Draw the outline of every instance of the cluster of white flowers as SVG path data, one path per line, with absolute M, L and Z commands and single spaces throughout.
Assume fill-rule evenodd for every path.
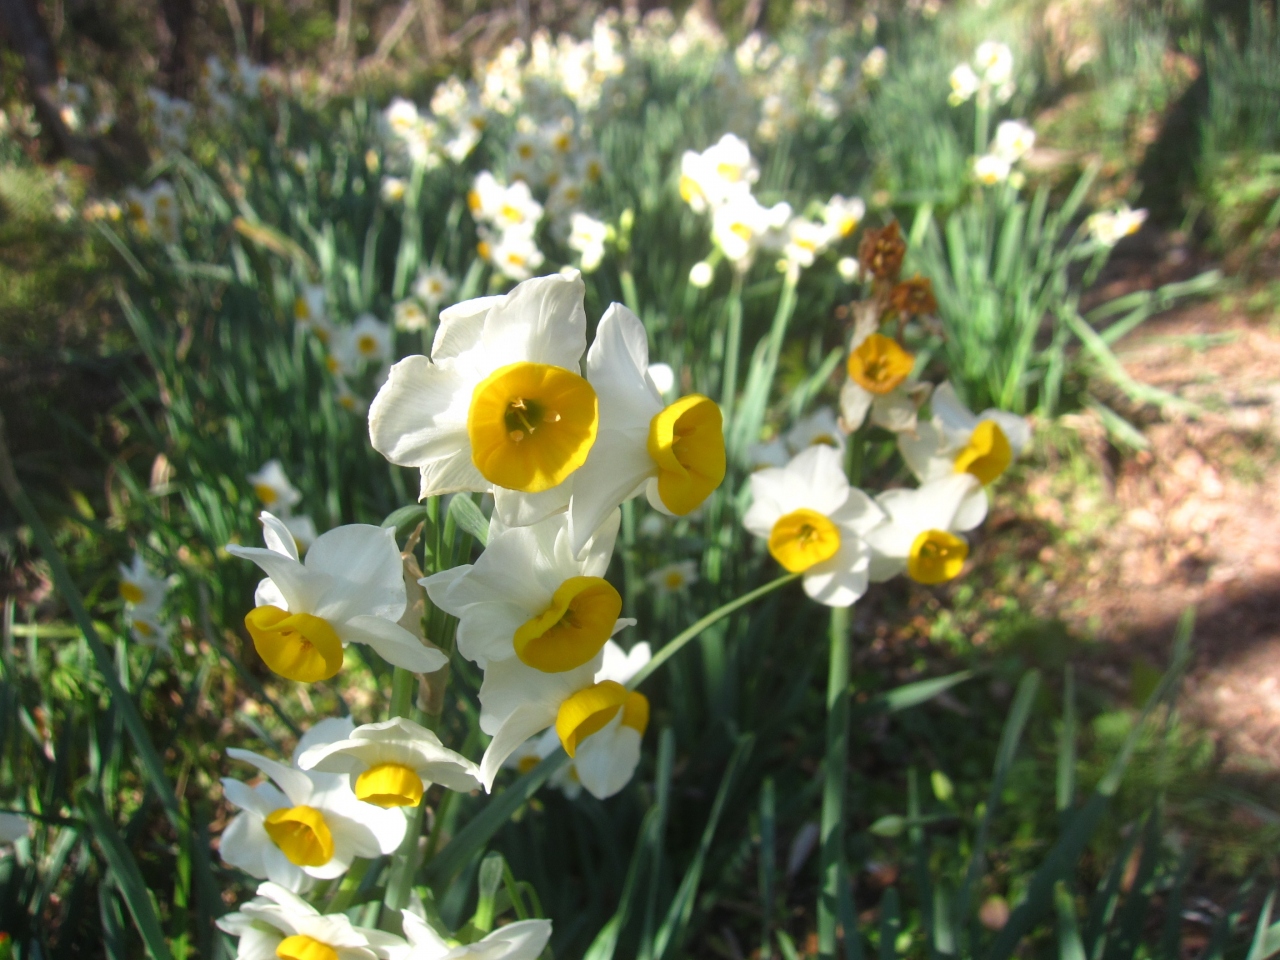
M 767 208 L 752 194 L 752 185 L 759 179 L 759 170 L 746 143 L 733 134 L 725 134 L 718 142 L 700 153 L 688 150 L 682 156 L 678 183 L 680 195 L 696 213 L 711 213 L 712 239 L 718 251 L 740 271 L 748 269 L 761 248 L 781 252 L 780 269 L 795 273 L 814 264 L 815 258 L 839 241 L 852 235 L 866 211 L 862 199 L 833 196 L 820 210 L 816 219 L 793 215 L 791 204 L 779 202 Z M 694 266 L 689 281 L 699 287 L 710 284 L 712 266 L 704 261 Z
M 903 573 L 919 583 L 936 584 L 958 577 L 968 556 L 968 544 L 961 534 L 980 525 L 988 510 L 985 487 L 997 479 L 1030 441 L 1029 426 L 1021 417 L 991 409 L 975 416 L 961 402 L 948 382 L 935 389 L 914 379 L 915 358 L 892 339 L 878 332 L 878 320 L 860 324 L 851 342 L 839 421 L 829 409 L 800 421 L 779 441 L 752 449 L 756 463 L 786 463 L 759 469 L 750 477 L 752 503 L 742 522 L 748 531 L 766 541 L 769 552 L 787 571 L 803 574 L 804 589 L 811 598 L 831 606 L 849 606 L 862 596 L 871 582 L 881 582 Z M 872 498 L 850 485 L 843 466 L 844 432 L 856 431 L 869 416 L 875 424 L 896 434 L 905 463 L 922 484 L 916 490 L 889 489 Z M 932 419 L 920 423 L 917 411 L 932 393 Z
M 528 183 L 521 179 L 508 185 L 500 183 L 491 172 L 485 171 L 477 176 L 468 195 L 468 205 L 479 226 L 480 239 L 477 252 L 511 280 L 527 280 L 545 259 L 536 242 L 536 231 L 545 209 L 533 196 Z
M 388 368 L 394 357 L 394 332 L 391 325 L 368 313 L 362 314 L 351 324 L 336 323 L 327 310 L 325 286 L 317 283 L 304 283 L 295 291 L 293 313 L 296 326 L 318 338 L 326 350 L 325 365 L 333 379 L 335 395 L 340 406 L 349 411 L 362 413 L 367 408 L 366 401 L 353 391 L 350 379 L 368 373 L 374 384 L 379 385 L 385 381 Z M 399 323 L 402 308 L 398 308 L 395 314 Z
M 125 619 L 134 640 L 144 645 L 159 649 L 168 649 L 170 631 L 162 616 L 162 609 L 169 587 L 169 581 L 152 573 L 146 565 L 140 554 L 135 553 L 130 565 L 120 564 L 119 594 L 125 602 Z
M 1000 123 L 988 152 L 974 159 L 973 172 L 975 179 L 983 185 L 989 186 L 1008 181 L 1020 187 L 1021 175 L 1014 172 L 1014 165 L 1024 158 L 1033 148 L 1036 137 L 1035 131 L 1025 122 L 1017 120 L 1008 120 Z
M 167 180 L 156 180 L 146 191 L 131 187 L 126 190 L 123 204 L 124 212 L 135 231 L 141 235 L 155 238 L 165 243 L 175 243 L 179 240 L 180 213 L 174 189 Z
M 173 97 L 154 87 L 148 87 L 143 105 L 145 115 L 151 124 L 161 150 L 166 152 L 180 150 L 186 147 L 188 139 L 188 130 L 193 114 L 193 107 L 189 102 L 181 98 Z
M 1016 91 L 1016 84 L 1013 76 L 1014 64 L 1012 52 L 1007 45 L 994 41 L 984 41 L 977 48 L 971 61 L 957 65 L 950 74 L 951 92 L 948 99 L 953 106 L 957 106 L 973 98 L 984 108 L 993 103 L 1007 103 Z
M 1085 223 L 1086 230 L 1095 241 L 1108 247 L 1113 246 L 1125 237 L 1134 234 L 1141 228 L 1147 217 L 1147 211 L 1143 209 L 1134 210 L 1125 204 L 1114 211 L 1100 211 L 1089 216 Z

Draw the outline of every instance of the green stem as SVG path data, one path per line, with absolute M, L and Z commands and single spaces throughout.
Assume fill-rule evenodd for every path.
M 399 933 L 401 929 L 400 911 L 408 906 L 413 881 L 417 865 L 418 843 L 421 834 L 425 799 L 410 812 L 404 840 L 393 856 L 380 919 L 380 927 L 387 932 Z
M 798 579 L 801 574 L 796 573 L 785 575 L 725 604 L 703 617 L 674 638 L 658 651 L 652 658 L 631 680 L 628 685 L 630 689 L 635 689 L 661 666 L 704 630 L 725 617 L 762 596 Z
M 735 269 L 730 295 L 726 305 L 727 315 L 727 329 L 721 392 L 721 404 L 724 421 L 727 430 L 732 421 L 736 397 L 739 357 L 741 345 L 743 272 Z
M 829 641 L 829 672 L 827 694 L 827 745 L 824 763 L 823 799 L 820 830 L 821 888 L 818 903 L 818 947 L 820 958 L 834 958 L 836 954 L 836 931 L 841 871 L 843 863 L 844 825 L 844 799 L 847 769 L 850 665 L 849 643 L 850 607 L 837 607 L 831 609 Z

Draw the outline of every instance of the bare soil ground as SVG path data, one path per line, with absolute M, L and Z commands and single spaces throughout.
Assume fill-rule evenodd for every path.
M 1191 718 L 1205 725 L 1225 753 L 1225 768 L 1273 775 L 1280 771 L 1280 316 L 1250 317 L 1204 302 L 1155 319 L 1123 343 L 1118 353 L 1130 375 L 1200 405 L 1204 412 L 1196 417 L 1164 418 L 1141 427 L 1150 448 L 1109 460 L 1110 504 L 1089 542 L 1093 552 L 1076 582 L 1061 584 L 1052 606 L 1069 622 L 1157 664 L 1165 661 L 1175 622 L 1186 607 L 1196 606 L 1195 660 L 1184 702 Z M 1078 417 L 1073 425 L 1091 440 L 1101 441 L 1099 423 Z M 1035 509 L 1055 521 L 1062 501 L 1043 498 Z

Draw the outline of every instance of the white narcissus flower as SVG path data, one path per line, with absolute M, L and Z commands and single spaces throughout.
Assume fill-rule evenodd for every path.
M 393 960 L 536 960 L 545 948 L 550 938 L 552 927 L 551 920 L 539 919 L 517 921 L 493 931 L 475 943 L 452 946 L 429 926 L 422 918 L 408 909 L 402 912 L 404 934 L 409 944 L 409 950 L 396 956 Z
M 712 239 L 728 259 L 741 269 L 748 265 L 755 251 L 771 231 L 780 230 L 790 218 L 791 210 L 789 203 L 781 202 L 767 209 L 746 189 L 737 191 L 714 210 L 712 222 Z
M 770 554 L 790 573 L 802 573 L 804 590 L 812 599 L 829 606 L 850 606 L 866 592 L 871 551 L 865 540 L 868 532 L 884 521 L 884 514 L 864 492 L 850 486 L 844 472 L 841 454 L 834 448 L 816 444 L 797 456 L 785 467 L 760 470 L 749 477 L 753 503 L 742 520 L 747 531 L 766 540 Z
M 696 561 L 684 560 L 667 564 L 652 571 L 644 579 L 660 594 L 677 594 L 685 591 L 699 580 Z
M 281 513 L 287 513 L 302 500 L 302 495 L 290 482 L 279 459 L 272 459 L 263 465 L 259 471 L 246 476 L 263 508 Z
M 993 186 L 1009 179 L 1011 171 L 1011 165 L 1008 159 L 993 153 L 989 153 L 976 158 L 973 165 L 973 173 L 976 180 L 986 186 Z
M 430 784 L 438 783 L 450 790 L 469 792 L 479 788 L 477 765 L 445 747 L 433 732 L 406 718 L 397 717 L 388 721 L 363 725 L 355 729 L 343 740 L 312 747 L 298 757 L 298 766 L 304 770 L 348 775 L 352 791 L 359 800 L 385 808 L 417 805 Z
M 290 514 L 279 518 L 293 538 L 300 554 L 305 553 L 314 542 L 318 534 L 315 523 L 311 517 L 306 515 L 295 516 Z
M 933 414 L 931 422 L 920 424 L 914 434 L 902 433 L 898 435 L 899 448 L 907 465 L 923 484 L 958 473 L 969 473 L 986 486 L 1001 475 L 1030 442 L 1030 427 L 1024 417 L 992 408 L 975 416 L 959 399 L 950 382 L 940 385 L 933 393 L 931 403 Z
M 817 255 L 823 252 L 838 235 L 826 224 L 798 217 L 790 220 L 786 226 L 786 241 L 783 248 L 783 254 L 789 266 L 797 268 L 806 268 L 812 266 Z
M 518 514 L 527 504 L 524 495 L 533 495 L 544 516 L 568 503 L 568 489 L 560 487 L 586 460 L 600 425 L 596 392 L 577 371 L 586 346 L 585 287 L 579 275 L 553 275 L 523 282 L 505 296 L 469 300 L 442 311 L 430 357 L 410 356 L 395 364 L 369 410 L 371 444 L 392 463 L 421 469 L 421 497 L 456 492 L 494 490 L 497 509 L 504 517 Z
M 456 285 L 454 281 L 442 267 L 436 266 L 429 266 L 420 270 L 413 287 L 414 295 L 429 309 L 436 309 L 451 295 Z
M 135 553 L 130 565 L 119 564 L 120 578 L 119 592 L 122 599 L 132 607 L 158 609 L 165 599 L 169 585 L 166 579 L 157 576 L 149 570 L 139 553 Z
M 915 430 L 918 409 L 928 397 L 930 386 L 912 379 L 915 357 L 894 340 L 875 331 L 876 322 L 860 324 L 855 330 L 846 367 L 848 375 L 839 397 L 842 424 L 847 433 L 857 430 L 870 414 L 871 423 L 893 432 Z
M 257 888 L 257 897 L 216 921 L 218 928 L 238 938 L 236 960 L 381 960 L 403 956 L 408 944 L 400 937 L 377 930 L 356 926 L 343 914 L 323 915 L 295 894 L 275 883 L 267 882 Z
M 858 197 L 846 198 L 838 194 L 832 196 L 822 210 L 822 220 L 835 234 L 837 238 L 845 238 L 851 235 L 861 222 L 865 214 L 865 203 Z
M 1098 242 L 1108 246 L 1113 246 L 1126 236 L 1136 233 L 1148 217 L 1145 209 L 1132 210 L 1126 203 L 1114 212 L 1098 212 L 1091 215 L 1085 220 L 1085 225 L 1091 236 Z
M 701 213 L 726 202 L 730 194 L 737 190 L 749 190 L 749 185 L 759 178 L 759 170 L 751 156 L 748 145 L 734 134 L 725 134 L 718 143 L 700 153 L 687 151 L 682 155 L 679 189 L 682 197 L 695 212 Z
M 605 252 L 605 244 L 608 233 L 608 224 L 580 212 L 574 212 L 571 218 L 571 229 L 567 242 L 568 247 L 581 255 L 581 267 L 584 273 L 590 273 L 599 267 Z
M 448 662 L 445 654 L 427 645 L 398 624 L 408 602 L 394 530 L 360 524 L 342 525 L 318 537 L 307 552 L 305 564 L 300 561 L 293 536 L 280 520 L 264 510 L 261 516 L 267 549 L 228 545 L 228 553 L 254 562 L 269 576 L 258 585 L 255 609 L 246 615 L 245 624 L 263 661 L 280 676 L 305 683 L 332 678 L 342 666 L 347 643 L 366 643 L 391 664 L 420 673 L 433 672 Z
M 306 751 L 347 738 L 355 725 L 348 719 L 328 719 L 317 724 L 299 740 L 289 765 L 236 747 L 227 751 L 228 757 L 252 764 L 270 779 L 253 786 L 231 778 L 222 779 L 225 798 L 241 811 L 224 830 L 220 842 L 221 859 L 259 879 L 267 879 L 293 891 L 304 892 L 318 879 L 330 879 L 346 873 L 355 857 L 373 858 L 396 851 L 407 829 L 403 810 L 385 809 L 358 800 L 348 784 L 348 776 L 299 770 L 298 760 Z
M 427 328 L 429 320 L 426 310 L 416 299 L 405 299 L 393 305 L 393 321 L 396 329 L 405 332 L 419 332 Z
M 992 153 L 1012 163 L 1022 159 L 1034 147 L 1036 136 L 1034 129 L 1024 122 L 1016 120 L 1006 120 L 998 125 L 992 147 Z
M 365 312 L 358 317 L 352 327 L 351 334 L 352 351 L 361 362 L 381 364 L 390 362 L 393 350 L 393 332 L 390 325 Z
M 1000 87 L 1011 82 L 1014 64 L 1012 52 L 1007 45 L 994 41 L 985 41 L 977 47 L 973 59 L 974 65 L 981 74 L 983 82 L 993 87 Z
M 981 80 L 971 66 L 967 63 L 961 63 L 954 68 L 949 77 L 951 91 L 947 101 L 953 106 L 957 106 L 971 99 L 978 91 L 981 85 Z
M 844 434 L 840 427 L 838 419 L 832 408 L 824 406 L 819 408 L 809 415 L 798 420 L 785 435 L 785 442 L 790 454 L 795 455 L 814 445 L 820 444 L 834 448 L 843 453 L 844 448 Z
M 616 630 L 635 621 L 619 619 L 622 597 L 603 577 L 608 568 L 620 521 L 616 507 L 580 553 L 571 548 L 567 516 L 561 512 L 528 527 L 491 528 L 488 544 L 475 564 L 461 565 L 420 580 L 435 606 L 459 618 L 457 640 L 459 652 L 486 670 L 495 662 L 515 658 L 537 671 L 556 672 L 575 669 L 592 660 Z
M 293 308 L 295 322 L 302 328 L 312 330 L 323 341 L 327 339 L 329 331 L 326 309 L 326 298 L 324 286 L 317 284 L 306 284 L 298 290 L 295 296 Z
M 631 779 L 639 763 L 642 740 L 649 720 L 649 702 L 643 694 L 631 690 L 621 709 L 598 730 L 581 738 L 573 758 L 573 765 L 579 784 L 598 799 L 606 799 L 622 790 Z M 639 643 L 627 654 L 612 640 L 605 645 L 601 666 L 594 678 L 597 684 L 608 683 L 626 685 L 652 659 L 649 643 Z
M 499 183 L 490 172 L 486 171 L 478 175 L 468 196 L 468 205 L 476 220 L 489 223 L 503 231 L 515 228 L 523 228 L 531 231 L 543 215 L 543 207 L 533 198 L 528 184 L 523 181 L 517 181 L 509 186 Z
M 888 517 L 887 521 L 869 532 L 865 537 L 873 552 L 870 571 L 872 581 L 881 582 L 903 572 L 921 584 L 938 584 L 959 576 L 968 555 L 968 543 L 959 534 L 977 527 L 986 516 L 987 500 L 983 487 L 977 478 L 967 473 L 954 473 L 913 490 L 900 489 L 885 491 L 877 496 L 876 502 Z
M 587 376 L 599 399 L 600 427 L 595 445 L 575 478 L 569 509 L 569 530 L 574 550 L 579 550 L 618 505 L 644 492 L 652 506 L 668 514 L 685 516 L 698 507 L 723 480 L 726 468 L 721 409 L 706 396 L 692 393 L 668 405 L 648 374 L 649 358 L 646 330 L 640 320 L 625 307 L 614 302 L 602 318 L 587 358 Z

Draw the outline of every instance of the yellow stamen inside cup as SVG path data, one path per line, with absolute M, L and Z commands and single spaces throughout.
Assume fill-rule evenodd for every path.
M 557 588 L 547 609 L 529 620 L 516 631 L 513 638 L 516 653 L 522 662 L 543 672 L 554 673 L 573 669 L 590 661 L 601 649 L 612 633 L 622 606 L 622 600 L 617 589 L 600 577 L 576 576 L 565 581 Z
M 579 691 L 561 704 L 556 721 L 556 731 L 567 754 L 573 757 L 579 744 L 588 737 L 604 728 L 627 702 L 629 694 L 625 687 L 614 681 L 605 680 Z
M 558 485 L 584 463 L 597 435 L 598 405 L 595 391 L 585 379 L 570 370 L 546 364 L 519 362 L 497 369 L 474 389 L 467 421 L 473 463 L 485 478 L 497 486 L 529 493 L 541 492 Z
M 142 587 L 134 583 L 127 581 L 122 581 L 119 588 L 119 592 L 122 599 L 131 604 L 140 604 L 145 598 L 145 592 Z
M 887 394 L 900 385 L 910 374 L 914 365 L 914 357 L 890 338 L 874 332 L 851 352 L 847 364 L 848 373 L 851 379 L 869 392 L 878 395 Z
M 296 320 L 304 322 L 311 319 L 311 313 L 309 305 L 305 297 L 296 297 L 294 304 L 294 314 Z
M 1013 458 L 1012 448 L 1004 432 L 994 421 L 982 420 L 974 429 L 967 444 L 953 459 L 956 473 L 968 473 L 976 477 L 984 485 L 990 484 L 1008 468 Z
M 910 578 L 920 583 L 930 585 L 943 583 L 959 575 L 967 558 L 969 547 L 965 540 L 949 532 L 938 530 L 927 530 L 918 535 L 912 545 L 907 562 L 907 573 Z
M 321 811 L 313 807 L 301 805 L 275 811 L 264 818 L 264 828 L 270 838 L 292 863 L 298 866 L 320 866 L 326 863 L 333 857 L 335 841 Z
M 754 231 L 744 223 L 738 222 L 730 225 L 729 230 L 746 242 L 750 242 L 754 235 Z
M 667 573 L 664 578 L 666 587 L 670 590 L 674 590 L 679 589 L 685 585 L 685 576 L 679 571 L 674 570 Z
M 354 793 L 359 800 L 385 808 L 405 806 L 416 806 L 421 800 L 424 790 L 423 781 L 415 770 L 403 764 L 383 763 L 372 766 L 357 777 Z
M 648 726 L 650 711 L 649 700 L 642 694 L 634 691 L 629 693 L 627 699 L 623 705 L 621 724 L 634 730 L 643 735 Z
M 517 766 L 518 772 L 523 775 L 531 771 L 537 766 L 540 761 L 539 757 L 535 755 L 527 755 L 519 759 Z
M 272 506 L 278 499 L 278 495 L 276 489 L 268 484 L 258 483 L 253 486 L 255 494 L 262 504 L 267 507 Z
M 344 654 L 341 641 L 331 625 L 324 619 L 305 613 L 292 614 L 273 605 L 259 606 L 245 615 L 245 624 L 259 654 L 271 670 L 285 678 L 301 682 L 312 682 L 332 678 L 342 666 Z
M 275 955 L 279 960 L 339 960 L 339 956 L 336 950 L 332 947 L 306 935 L 293 935 L 283 939 L 276 948 Z
M 702 395 L 691 394 L 666 407 L 652 419 L 647 446 L 649 454 L 659 468 L 658 491 L 663 504 L 674 514 L 682 516 L 697 508 L 724 479 L 726 460 L 721 412 L 715 402 Z
M 838 528 L 825 516 L 815 511 L 802 508 L 783 515 L 773 525 L 768 542 L 769 553 L 790 573 L 801 573 L 835 555 L 839 549 L 841 540 Z
M 371 335 L 362 335 L 357 342 L 359 352 L 363 355 L 372 355 L 377 352 L 378 346 L 377 339 Z
M 157 632 L 154 626 L 146 620 L 136 619 L 132 621 L 132 628 L 142 637 L 149 639 L 154 636 Z

